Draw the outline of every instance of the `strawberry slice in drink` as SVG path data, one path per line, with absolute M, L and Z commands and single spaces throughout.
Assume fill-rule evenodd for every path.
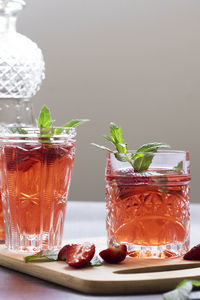
M 134 169 L 127 168 L 127 169 L 116 170 L 112 172 L 112 174 L 107 175 L 106 178 L 107 183 L 112 186 L 115 190 L 115 192 L 121 200 L 134 196 L 135 192 L 134 193 L 134 188 L 135 186 L 144 185 L 148 185 L 151 180 L 151 176 L 148 176 L 144 174 L 136 173 L 132 170 Z
M 31 145 L 27 145 L 23 144 L 19 146 L 9 146 L 5 147 L 5 153 L 7 166 L 8 170 L 15 170 L 17 169 L 24 172 L 28 171 L 33 165 L 41 160 L 41 147 Z
M 7 168 L 10 170 L 15 170 L 17 169 L 21 171 L 26 172 L 27 171 L 37 163 L 44 163 L 49 164 L 53 163 L 56 159 L 59 159 L 66 155 L 66 152 L 71 151 L 72 145 L 71 147 L 69 146 L 64 149 L 52 146 L 53 145 L 48 144 L 34 145 L 29 145 L 23 144 L 19 147 L 11 146 L 7 146 L 5 149 L 6 160 L 7 164 Z

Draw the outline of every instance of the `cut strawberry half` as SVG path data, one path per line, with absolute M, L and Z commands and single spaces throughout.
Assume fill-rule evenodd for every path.
M 65 245 L 65 246 L 61 248 L 58 254 L 58 260 L 65 261 L 66 259 L 66 254 L 67 248 L 71 245 Z
M 72 267 L 77 268 L 85 267 L 90 262 L 93 257 L 95 253 L 95 245 L 91 243 L 87 242 L 86 242 L 82 244 L 76 244 L 66 245 L 66 253 L 65 251 L 66 257 L 66 263 L 68 263 L 68 265 Z
M 195 246 L 188 251 L 183 257 L 183 259 L 188 260 L 200 260 L 200 244 L 199 244 Z
M 122 261 L 126 258 L 127 253 L 127 249 L 126 245 L 118 245 L 120 246 L 111 247 L 104 250 L 99 253 L 99 254 L 104 261 L 108 263 L 113 264 L 118 263 Z

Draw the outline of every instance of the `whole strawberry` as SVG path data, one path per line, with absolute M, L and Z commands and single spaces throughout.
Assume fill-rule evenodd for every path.
M 99 254 L 104 261 L 108 263 L 113 264 L 118 263 L 122 261 L 126 258 L 127 253 L 127 249 L 126 245 L 119 245 L 117 246 L 108 248 L 100 252 Z
M 188 251 L 183 257 L 183 259 L 188 260 L 200 260 L 200 244 L 199 244 L 195 246 Z

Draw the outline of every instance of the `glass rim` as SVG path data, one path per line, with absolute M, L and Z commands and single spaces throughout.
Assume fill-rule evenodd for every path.
M 0 130 L 0 139 L 5 138 L 9 138 L 13 137 L 13 138 L 17 137 L 26 138 L 32 137 L 39 138 L 52 138 L 56 137 L 56 138 L 60 137 L 65 138 L 73 138 L 75 137 L 77 133 L 76 128 L 72 127 L 63 128 L 62 132 L 56 133 L 55 130 L 60 129 L 62 129 L 62 127 L 45 127 L 41 128 L 37 127 L 19 126 L 7 126 L 3 127 L 3 130 Z M 41 132 L 42 129 L 43 131 L 42 136 L 40 136 Z M 46 130 L 48 131 L 49 129 L 49 132 L 45 132 Z M 9 133 L 8 129 L 9 130 L 11 131 Z M 65 131 L 67 130 L 68 132 Z
M 156 152 L 139 152 L 136 154 L 148 154 L 150 153 L 154 155 L 163 154 L 163 155 L 182 154 L 189 154 L 189 151 L 185 150 L 174 150 L 170 149 L 166 150 L 164 149 L 160 149 Z M 136 153 L 137 150 L 127 150 L 127 153 L 120 153 L 121 155 L 125 154 L 129 154 Z M 112 155 L 115 155 L 115 153 L 119 153 L 117 151 L 113 151 L 113 153 L 109 152 L 108 153 Z

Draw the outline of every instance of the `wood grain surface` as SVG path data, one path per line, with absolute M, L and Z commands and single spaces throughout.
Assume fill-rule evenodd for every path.
M 64 262 L 29 263 L 25 263 L 23 258 L 25 255 L 20 253 L 10 252 L 5 248 L 5 245 L 0 245 L 0 265 L 12 269 L 67 287 L 71 288 L 84 293 L 100 295 L 129 294 L 135 293 L 140 294 L 162 292 L 172 289 L 183 279 L 200 279 L 200 261 L 185 261 L 181 258 L 177 258 L 160 260 L 146 259 L 130 258 L 126 258 L 124 262 L 114 265 L 105 264 L 98 267 L 91 267 L 80 269 L 72 269 Z M 105 238 L 92 238 L 97 247 L 97 253 L 104 248 L 106 243 Z M 64 244 L 72 241 L 72 240 L 64 242 Z

